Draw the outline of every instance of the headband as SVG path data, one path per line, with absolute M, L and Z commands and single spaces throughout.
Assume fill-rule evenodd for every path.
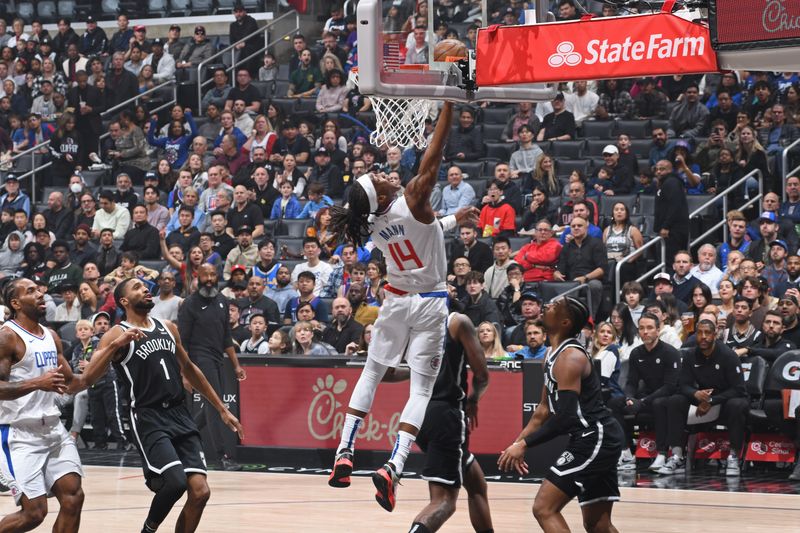
M 364 174 L 355 181 L 364 189 L 369 201 L 370 213 L 377 212 L 378 208 L 377 192 L 372 181 L 372 174 Z

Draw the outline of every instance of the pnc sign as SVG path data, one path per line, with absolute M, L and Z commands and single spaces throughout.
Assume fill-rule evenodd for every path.
M 718 71 L 716 56 L 711 47 L 708 28 L 671 14 L 661 14 L 606 18 L 525 26 L 495 26 L 479 31 L 476 72 L 478 86 L 565 81 L 580 79 L 601 79 L 713 72 Z

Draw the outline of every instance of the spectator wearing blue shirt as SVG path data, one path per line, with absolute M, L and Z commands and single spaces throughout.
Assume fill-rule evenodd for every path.
M 580 217 L 590 221 L 590 212 L 587 204 L 583 201 L 578 201 L 573 204 L 573 210 L 572 212 L 574 217 Z M 597 226 L 589 222 L 588 231 L 588 236 L 598 238 L 602 240 L 602 230 Z M 568 241 L 567 237 L 571 234 L 571 227 L 567 225 L 561 235 L 559 242 L 564 246 Z
M 795 224 L 800 224 L 800 177 L 795 176 L 791 176 L 786 179 L 785 188 L 787 199 L 780 205 L 779 214 L 781 218 L 788 218 Z
M 515 359 L 544 359 L 547 349 L 545 345 L 545 335 L 541 321 L 537 320 L 529 320 L 525 322 L 525 334 L 527 345 L 519 350 L 513 352 L 512 357 Z
M 299 296 L 292 298 L 287 302 L 284 314 L 284 324 L 291 325 L 298 321 L 298 311 L 303 305 L 307 304 L 311 306 L 314 311 L 314 319 L 320 322 L 327 323 L 329 320 L 329 313 L 327 303 L 319 297 L 313 295 L 313 291 L 316 283 L 316 276 L 311 271 L 305 271 L 298 274 L 296 286 Z
M 17 177 L 13 174 L 8 174 L 5 180 L 4 187 L 6 192 L 0 197 L 0 211 L 7 210 L 15 211 L 20 210 L 25 211 L 26 215 L 30 218 L 31 210 L 31 203 L 30 199 L 25 193 L 20 190 L 20 186 Z
M 192 142 L 194 138 L 198 133 L 197 127 L 190 111 L 187 109 L 185 113 L 186 120 L 190 128 L 190 133 L 185 133 L 183 125 L 180 120 L 175 120 L 171 122 L 168 136 L 158 138 L 154 136 L 157 130 L 157 118 L 155 114 L 151 120 L 150 127 L 148 134 L 148 143 L 152 146 L 158 147 L 164 150 L 166 154 L 165 156 L 174 171 L 182 168 L 188 157 Z
M 463 182 L 463 174 L 460 168 L 456 166 L 451 166 L 447 172 L 447 177 L 448 185 L 443 188 L 442 193 L 442 200 L 441 207 L 437 215 L 444 216 L 455 214 L 459 209 L 473 204 L 475 199 L 475 192 L 470 184 Z
M 205 215 L 201 209 L 197 207 L 199 200 L 197 192 L 193 187 L 189 186 L 184 189 L 181 207 L 185 206 L 192 210 L 193 216 L 192 226 L 198 228 L 202 227 Z M 166 227 L 166 232 L 170 233 L 180 228 L 181 225 L 179 221 L 179 211 L 177 208 Z
M 221 152 L 220 146 L 222 142 L 224 135 L 229 134 L 233 135 L 236 139 L 237 143 L 237 147 L 240 151 L 247 140 L 247 138 L 239 128 L 235 126 L 235 119 L 233 113 L 227 110 L 221 113 L 220 118 L 221 129 L 213 144 L 214 148 L 214 153 L 217 157 Z M 219 152 L 215 149 L 220 148 Z
M 280 191 L 281 197 L 274 202 L 271 212 L 270 219 L 294 219 L 299 218 L 302 210 L 301 205 L 293 191 L 294 187 L 292 183 L 288 181 L 284 181 L 280 187 Z
M 303 208 L 300 214 L 297 218 L 315 218 L 318 212 L 324 207 L 329 207 L 334 205 L 333 199 L 323 194 L 325 189 L 322 183 L 317 182 L 310 185 L 307 192 L 308 197 L 308 201 Z

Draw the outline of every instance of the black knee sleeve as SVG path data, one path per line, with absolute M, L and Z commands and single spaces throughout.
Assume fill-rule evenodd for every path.
M 155 525 L 160 524 L 167 516 L 176 502 L 181 498 L 187 488 L 186 476 L 180 464 L 163 471 L 160 476 L 152 478 L 148 481 L 147 486 L 155 492 L 147 519 L 150 524 Z

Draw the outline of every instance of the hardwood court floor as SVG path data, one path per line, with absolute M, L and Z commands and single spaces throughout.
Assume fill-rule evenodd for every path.
M 240 472 L 232 473 L 213 471 L 208 474 L 212 495 L 199 530 L 205 532 L 309 532 L 354 533 L 407 532 L 415 513 L 427 503 L 427 484 L 420 480 L 408 479 L 400 489 L 398 507 L 390 514 L 381 509 L 373 499 L 374 490 L 370 478 L 356 477 L 350 489 L 332 489 L 327 486 L 325 476 L 310 475 Z M 622 488 L 623 501 L 615 505 L 614 521 L 620 531 L 653 533 L 701 531 L 705 533 L 779 532 L 800 531 L 800 495 L 636 488 Z M 81 531 L 110 533 L 139 531 L 147 512 L 151 494 L 144 486 L 140 468 L 86 466 L 85 497 Z M 538 485 L 518 483 L 489 483 L 489 496 L 495 530 L 499 533 L 539 531 L 529 510 Z M 441 531 L 447 532 L 471 532 L 465 502 L 462 498 L 458 510 Z M 582 531 L 579 507 L 573 501 L 565 510 L 572 531 Z M 49 531 L 55 519 L 56 500 L 50 499 L 50 513 L 40 531 Z M 12 498 L 0 496 L 0 515 L 15 511 Z M 177 505 L 159 531 L 171 532 L 178 514 Z

